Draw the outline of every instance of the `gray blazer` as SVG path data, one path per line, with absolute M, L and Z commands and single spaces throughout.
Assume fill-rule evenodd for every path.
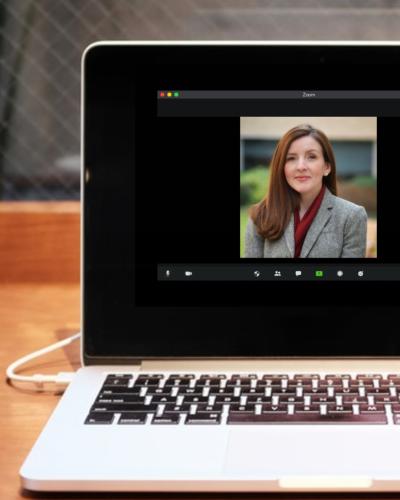
M 330 191 L 326 189 L 320 208 L 311 225 L 304 240 L 300 256 L 302 258 L 365 258 L 366 250 L 367 215 L 366 211 L 363 207 L 333 195 Z M 292 213 L 289 223 L 280 239 L 275 241 L 269 241 L 259 235 L 256 227 L 250 217 L 247 225 L 245 237 L 245 257 L 272 258 L 293 258 L 295 249 L 294 226 L 294 217 Z

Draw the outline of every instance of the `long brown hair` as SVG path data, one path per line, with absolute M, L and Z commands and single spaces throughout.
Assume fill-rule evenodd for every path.
M 300 204 L 300 194 L 293 189 L 287 182 L 284 170 L 288 151 L 293 141 L 305 136 L 312 136 L 321 146 L 325 162 L 329 163 L 331 169 L 329 174 L 323 178 L 323 182 L 333 195 L 337 195 L 336 172 L 336 168 L 335 159 L 332 147 L 326 135 L 321 131 L 308 124 L 302 124 L 291 129 L 279 140 L 272 157 L 270 168 L 270 181 L 267 195 L 257 204 L 252 206 L 250 210 L 250 215 L 255 224 L 260 235 L 269 240 L 273 241 L 281 238 L 289 222 L 292 213 Z

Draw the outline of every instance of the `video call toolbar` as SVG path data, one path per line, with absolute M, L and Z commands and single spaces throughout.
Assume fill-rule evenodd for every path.
M 158 280 L 163 281 L 396 281 L 400 280 L 400 266 L 390 265 L 368 264 L 364 263 L 358 264 L 297 264 L 262 264 L 256 263 L 252 264 L 224 265 L 215 264 L 211 265 L 187 264 L 159 264 L 158 269 Z

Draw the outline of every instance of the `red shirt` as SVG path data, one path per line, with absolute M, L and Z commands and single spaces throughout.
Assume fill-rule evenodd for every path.
M 300 257 L 301 251 L 305 237 L 320 207 L 326 188 L 324 183 L 319 193 L 310 206 L 300 221 L 299 214 L 299 209 L 296 209 L 294 213 L 294 221 L 295 243 L 295 251 L 294 258 Z

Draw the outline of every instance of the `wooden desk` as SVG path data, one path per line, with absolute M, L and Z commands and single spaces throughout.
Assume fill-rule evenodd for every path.
M 3 374 L 0 381 L 0 498 L 7 500 L 22 498 L 19 483 L 19 468 L 59 400 L 59 395 L 49 392 L 39 393 L 32 390 L 32 386 L 19 384 L 14 387 L 7 384 L 5 378 L 6 367 L 18 358 L 77 332 L 80 328 L 80 296 L 79 273 L 80 235 L 80 202 L 1 202 L 0 207 L 0 366 Z M 80 366 L 79 341 L 63 350 L 59 350 L 33 362 L 31 366 L 27 366 L 23 373 L 54 373 L 76 369 Z
M 80 237 L 80 202 L 0 202 L 0 283 L 9 282 L 61 283 L 70 282 L 79 283 Z
M 22 498 L 19 485 L 18 471 L 29 451 L 59 400 L 59 395 L 50 392 L 40 393 L 33 391 L 31 386 L 19 384 L 13 388 L 5 382 L 5 369 L 13 361 L 28 353 L 48 345 L 79 331 L 80 293 L 78 284 L 16 284 L 0 285 L 0 333 L 1 337 L 0 358 L 0 365 L 3 373 L 0 388 L 0 499 L 10 500 Z M 64 350 L 58 350 L 32 363 L 33 369 L 27 368 L 24 373 L 53 373 L 78 369 L 80 364 L 79 341 L 76 341 Z

